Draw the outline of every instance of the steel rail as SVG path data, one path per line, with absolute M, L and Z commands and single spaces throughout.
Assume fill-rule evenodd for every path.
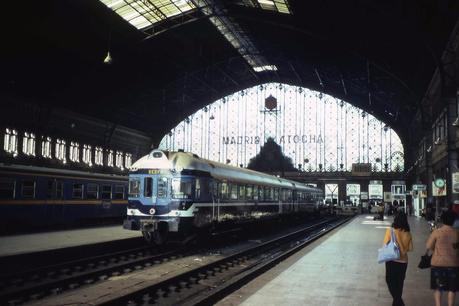
M 76 288 L 83 284 L 88 284 L 103 280 L 111 276 L 124 274 L 160 263 L 169 259 L 184 256 L 184 248 L 174 249 L 161 253 L 151 254 L 150 251 L 155 251 L 150 247 L 144 247 L 118 252 L 111 254 L 97 256 L 46 267 L 42 269 L 33 270 L 29 273 L 25 272 L 22 279 L 17 277 L 11 281 L 9 286 L 0 290 L 0 304 L 4 304 L 8 303 L 19 304 L 28 300 L 32 297 L 32 299 L 41 298 L 48 295 L 59 293 L 63 291 Z
M 98 305 L 137 305 L 160 304 L 201 305 L 212 304 L 233 291 L 287 257 L 296 252 L 314 240 L 352 218 L 335 218 L 331 220 L 322 221 L 299 230 L 260 244 L 256 246 L 215 261 L 207 265 L 198 267 L 176 276 L 164 279 L 155 284 L 129 293 L 125 295 L 106 299 Z M 304 234 L 315 232 L 305 238 Z M 209 278 L 217 278 L 212 282 Z M 217 277 L 220 273 L 224 277 Z M 334 226 L 329 225 L 336 222 Z

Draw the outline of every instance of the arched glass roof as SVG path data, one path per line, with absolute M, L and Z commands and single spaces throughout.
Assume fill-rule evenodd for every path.
M 295 167 L 307 171 L 350 171 L 354 163 L 370 163 L 374 171 L 404 171 L 404 155 L 403 146 L 399 137 L 391 128 L 370 114 L 342 100 L 305 88 L 276 83 L 268 83 L 243 90 L 218 100 L 193 114 L 181 122 L 162 139 L 160 148 L 168 150 L 184 149 L 205 158 L 235 165 L 246 166 L 251 158 L 255 156 L 268 137 L 272 137 L 282 148 L 285 155 L 291 158 Z

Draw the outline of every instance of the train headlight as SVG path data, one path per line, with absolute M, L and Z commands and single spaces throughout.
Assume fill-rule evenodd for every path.
M 155 209 L 153 208 L 152 207 L 149 211 L 150 214 L 153 215 L 155 214 Z

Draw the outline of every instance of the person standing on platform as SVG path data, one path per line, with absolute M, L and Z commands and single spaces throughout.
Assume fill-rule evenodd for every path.
M 390 293 L 393 299 L 392 306 L 405 306 L 402 296 L 404 283 L 408 262 L 408 257 L 407 252 L 412 251 L 413 247 L 412 237 L 410 231 L 410 227 L 408 223 L 407 215 L 403 212 L 398 212 L 395 216 L 392 226 L 394 230 L 396 241 L 400 251 L 400 258 L 396 260 L 386 262 L 386 282 Z M 383 243 L 386 244 L 391 240 L 391 231 L 389 227 L 386 231 Z
M 435 306 L 441 306 L 441 300 L 442 292 L 447 291 L 448 293 L 448 306 L 453 306 L 454 304 L 456 292 L 459 287 L 459 231 L 452 227 L 456 217 L 456 214 L 452 211 L 444 211 L 441 216 L 441 220 L 443 224 L 440 228 L 434 230 L 428 239 L 426 245 L 427 249 L 433 251 L 433 254 L 431 260 L 431 287 L 434 291 Z

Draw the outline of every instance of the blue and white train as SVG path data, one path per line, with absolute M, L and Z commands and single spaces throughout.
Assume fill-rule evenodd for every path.
M 287 215 L 316 212 L 320 211 L 323 204 L 324 192 L 320 189 L 277 177 L 200 158 L 194 154 L 183 152 L 171 152 L 155 150 L 143 157 L 133 164 L 129 176 L 129 187 L 127 217 L 124 223 L 124 229 L 141 231 L 147 241 L 162 244 L 171 233 L 186 236 L 203 229 L 232 225 L 242 222 L 271 218 Z

